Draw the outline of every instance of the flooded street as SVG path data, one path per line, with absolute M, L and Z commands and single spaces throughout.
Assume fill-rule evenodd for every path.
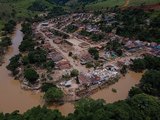
M 23 38 L 23 35 L 21 31 L 20 32 L 21 26 L 17 24 L 17 28 L 14 35 L 13 34 L 13 38 L 12 42 L 13 44 L 9 49 L 5 57 L 5 62 L 0 68 L 0 112 L 4 112 L 4 113 L 8 112 L 12 112 L 15 110 L 20 110 L 21 114 L 22 113 L 31 108 L 35 106 L 42 105 L 43 105 L 43 101 L 42 96 L 44 96 L 40 93 L 34 93 L 29 91 L 25 91 L 20 88 L 20 84 L 18 80 L 14 80 L 14 79 L 11 75 L 10 77 L 10 73 L 6 68 L 9 62 L 9 59 L 13 56 L 19 53 L 18 47 L 20 44 Z M 121 78 L 116 84 L 112 85 L 108 88 L 98 91 L 98 92 L 91 96 L 91 98 L 96 99 L 103 99 L 108 103 L 114 102 L 114 101 L 126 99 L 129 91 L 131 87 L 138 83 L 142 75 L 142 73 L 135 73 L 130 71 L 126 76 Z M 69 113 L 74 111 L 74 107 L 73 104 L 69 103 L 65 103 L 64 105 L 56 107 L 49 107 L 54 109 L 56 109 L 55 108 L 60 110 L 61 111 L 63 115 L 67 115 Z M 113 88 L 117 90 L 117 93 L 113 93 L 112 91 L 112 87 Z

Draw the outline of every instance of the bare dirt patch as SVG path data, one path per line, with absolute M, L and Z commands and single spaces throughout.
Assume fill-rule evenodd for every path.
M 160 3 L 157 4 L 147 5 L 142 6 L 138 6 L 134 7 L 136 6 L 132 7 L 134 6 L 128 8 L 135 9 L 142 9 L 146 11 L 153 10 L 160 10 Z

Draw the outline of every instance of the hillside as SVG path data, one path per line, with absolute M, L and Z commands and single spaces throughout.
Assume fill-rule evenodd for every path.
M 123 6 L 124 3 L 125 5 L 125 0 L 104 0 L 102 1 L 91 3 L 87 5 L 86 6 L 87 9 L 101 9 L 109 7 L 119 6 Z
M 134 6 L 146 5 L 151 4 L 155 4 L 160 2 L 159 0 L 86 0 L 88 1 L 84 0 L 0 0 L 0 9 L 1 7 L 0 16 L 0 29 L 2 29 L 4 22 L 8 21 L 10 19 L 20 20 L 25 18 L 32 17 L 42 12 L 46 11 L 50 11 L 52 8 L 52 7 L 56 5 L 67 6 L 71 7 L 71 9 L 75 9 L 76 11 L 76 8 L 81 9 L 83 8 L 91 10 L 101 9 L 110 7 L 119 6 L 123 7 Z M 84 6 L 86 7 L 83 7 Z
M 129 6 L 134 6 L 147 5 L 160 3 L 160 0 L 129 0 Z
M 28 10 L 29 6 L 30 6 L 34 3 L 32 2 L 38 1 L 43 3 L 43 5 L 50 7 L 52 6 L 46 1 L 44 0 L 9 0 L 4 2 L 4 0 L 1 0 L 0 3 L 0 7 L 1 9 L 0 14 L 1 18 L 6 20 L 7 19 L 11 17 L 15 18 L 18 19 L 16 18 L 21 18 L 35 15 L 38 12 L 35 12 Z
M 35 15 L 40 13 L 40 11 L 32 10 L 30 8 L 35 2 L 35 5 L 37 5 L 37 6 L 42 8 L 44 5 L 46 9 L 49 10 L 52 8 L 53 4 L 50 3 L 45 0 L 0 0 L 0 9 L 1 7 L 0 14 L 0 29 L 2 29 L 4 23 L 11 19 L 18 20 L 19 20 L 30 17 L 35 16 Z M 36 3 L 40 3 L 38 5 Z M 35 7 L 34 5 L 33 7 Z
M 136 6 L 147 5 L 160 3 L 160 0 L 97 0 L 96 2 L 90 3 L 86 5 L 86 8 L 89 9 L 101 9 L 109 7 L 119 6 L 123 7 Z

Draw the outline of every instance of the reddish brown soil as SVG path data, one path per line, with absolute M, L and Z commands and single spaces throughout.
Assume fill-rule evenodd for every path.
M 160 10 L 160 3 L 156 4 L 148 5 L 141 6 L 137 6 L 136 7 L 134 6 L 128 8 L 137 9 L 142 9 L 146 11 L 151 10 Z

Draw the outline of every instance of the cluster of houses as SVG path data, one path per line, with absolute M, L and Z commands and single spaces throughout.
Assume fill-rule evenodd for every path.
M 71 66 L 69 61 L 68 61 L 58 52 L 54 49 L 52 49 L 52 50 L 49 54 L 48 52 L 47 58 L 55 62 L 56 65 L 55 66 L 56 69 L 61 70 L 65 69 L 69 69 L 73 66 Z
M 154 42 L 148 43 L 150 42 L 145 42 L 138 40 L 134 40 L 132 41 L 130 40 L 126 42 L 124 46 L 124 48 L 128 51 L 132 53 L 133 52 L 135 52 L 141 49 L 142 50 L 146 51 L 146 54 L 154 56 L 160 56 L 160 44 L 158 44 Z
M 102 32 L 99 27 L 97 23 L 103 19 L 105 21 L 106 25 L 107 26 L 111 25 L 117 22 L 115 20 L 115 15 L 114 13 L 107 15 L 101 16 L 103 15 L 96 16 L 92 13 L 76 13 L 78 14 L 73 14 L 70 16 L 66 16 L 68 15 L 58 17 L 51 20 L 47 22 L 42 23 L 42 33 L 53 41 L 53 44 L 55 44 L 61 49 L 59 46 L 63 47 L 63 43 L 67 43 L 70 47 L 76 48 L 71 51 L 73 54 L 76 53 L 78 54 L 79 61 L 80 60 L 80 65 L 87 65 L 85 64 L 94 62 L 94 60 L 92 56 L 88 53 L 88 48 L 93 47 L 94 47 L 98 50 L 100 54 L 99 59 L 103 58 L 104 62 L 100 63 L 104 65 L 97 69 L 92 70 L 88 72 L 79 71 L 80 73 L 76 79 L 80 83 L 74 88 L 77 89 L 75 93 L 78 96 L 82 94 L 86 94 L 86 87 L 89 88 L 91 92 L 92 91 L 90 88 L 94 86 L 98 87 L 103 85 L 109 81 L 113 81 L 115 79 L 120 77 L 120 68 L 124 65 L 129 65 L 131 57 L 127 57 L 127 56 L 131 56 L 136 54 L 134 53 L 140 50 L 143 51 L 144 54 L 148 54 L 158 56 L 160 56 L 160 44 L 155 43 L 153 42 L 151 43 L 138 40 L 132 40 L 128 38 L 121 37 L 112 33 L 105 33 L 104 40 L 103 42 L 103 40 L 97 43 L 90 41 L 89 37 L 83 36 L 78 33 L 83 29 L 84 29 L 88 32 L 92 32 L 96 34 L 100 33 Z M 42 46 L 49 51 L 48 52 L 47 58 L 55 62 L 55 68 L 58 70 L 62 70 L 71 69 L 72 67 L 70 63 L 69 59 L 65 58 L 62 53 L 61 53 L 55 48 L 51 46 L 49 41 L 45 40 L 44 44 Z M 123 52 L 126 58 L 117 60 L 115 65 L 113 62 L 111 66 L 106 63 L 111 59 L 107 59 L 117 57 L 115 52 L 110 50 L 106 50 L 105 47 L 108 42 L 114 40 L 118 40 L 118 42 L 122 43 L 123 47 L 122 45 Z M 61 36 L 57 36 L 53 33 L 57 30 L 60 31 L 65 34 L 65 27 L 71 24 L 72 24 L 76 26 L 80 29 L 74 33 L 71 33 L 70 39 L 66 39 Z M 64 88 L 72 88 L 73 84 L 73 80 L 69 80 L 69 81 L 62 82 L 63 89 Z M 39 33 L 38 33 L 36 38 L 43 37 L 43 35 Z M 66 54 L 67 53 L 71 52 L 69 50 L 64 53 Z M 82 66 L 78 66 L 79 64 L 78 65 L 74 65 L 82 68 L 84 68 Z M 137 57 L 133 56 L 132 58 L 136 58 Z M 82 53 L 81 51 L 86 51 Z M 118 67 L 114 66 L 117 65 Z M 86 21 L 87 23 L 84 22 Z
M 78 75 L 78 79 L 80 83 L 80 84 L 89 86 L 92 85 L 98 84 L 102 84 L 111 79 L 113 79 L 119 77 L 119 75 L 120 75 L 118 71 L 119 71 L 119 68 L 113 65 L 109 65 L 104 68 L 102 69 L 97 69 L 88 73 L 80 73 L 79 77 Z

